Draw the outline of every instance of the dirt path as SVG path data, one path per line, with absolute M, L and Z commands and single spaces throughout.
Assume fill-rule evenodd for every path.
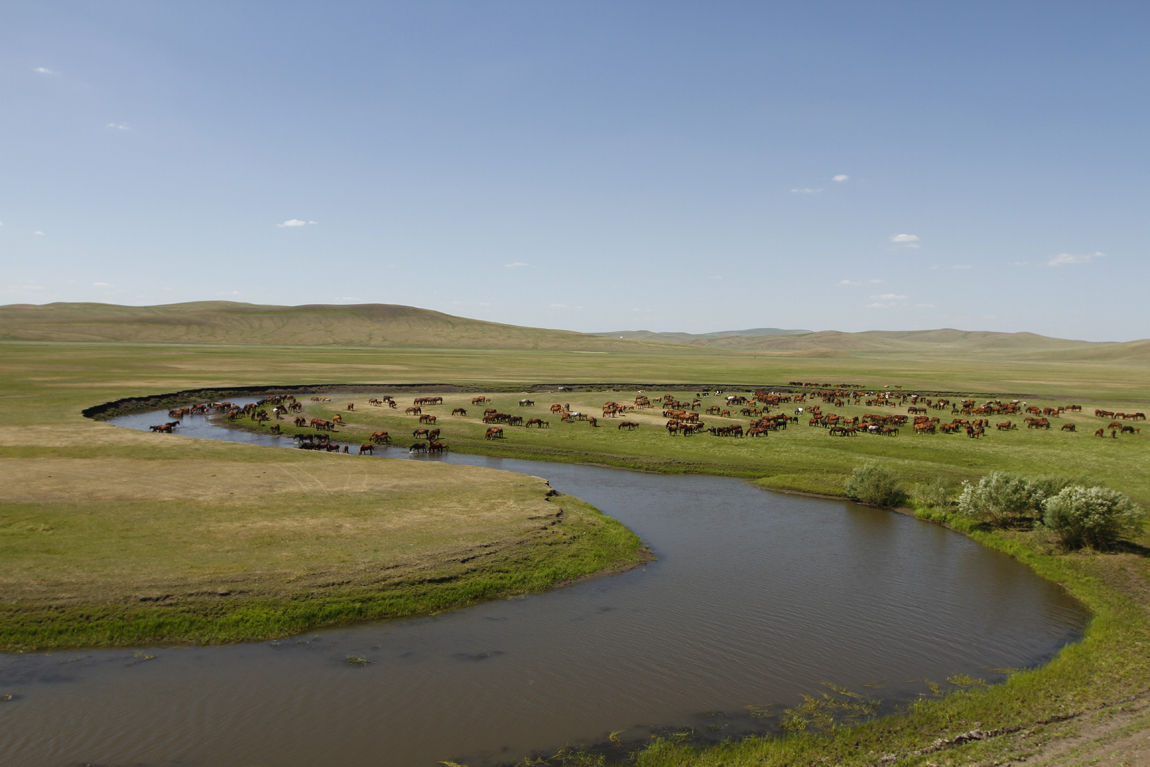
M 1150 691 L 1146 691 L 1132 699 L 1039 729 L 1025 730 L 1010 736 L 1017 744 L 1019 757 L 999 764 L 1033 767 L 1127 767 L 1150 765 Z

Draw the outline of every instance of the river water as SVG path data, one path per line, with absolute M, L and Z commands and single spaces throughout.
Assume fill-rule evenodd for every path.
M 656 732 L 691 731 L 696 738 L 716 740 L 773 728 L 779 710 L 828 691 L 828 682 L 895 706 L 958 674 L 1001 682 L 1007 670 L 1038 666 L 1080 636 L 1089 617 L 1078 603 L 1016 562 L 946 530 L 901 515 L 845 503 L 774 494 L 725 478 L 651 475 L 599 468 L 451 454 L 437 459 L 543 476 L 555 489 L 590 502 L 640 535 L 658 559 L 640 569 L 543 594 L 494 602 L 437 616 L 314 633 L 286 640 L 209 648 L 171 647 L 0 656 L 0 693 L 14 697 L 0 704 L 0 764 L 219 767 L 319 765 L 416 767 L 450 760 L 476 767 L 514 762 L 529 754 L 551 754 L 562 746 L 606 744 L 610 735 L 633 745 Z M 291 440 L 237 432 L 194 418 L 185 420 L 182 434 L 286 446 Z M 115 420 L 133 429 L 168 419 L 154 412 Z

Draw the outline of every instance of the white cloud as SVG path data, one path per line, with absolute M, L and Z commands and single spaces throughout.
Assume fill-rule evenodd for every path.
M 872 278 L 868 280 L 856 280 L 842 279 L 837 284 L 844 286 L 852 286 L 875 285 L 882 284 L 883 280 L 875 278 Z
M 304 227 L 310 225 L 315 225 L 317 222 L 310 220 L 293 219 L 295 218 L 283 221 L 275 226 L 281 228 L 293 228 Z
M 850 177 L 846 174 L 838 174 L 834 176 L 833 175 L 832 180 L 837 183 L 844 183 L 848 181 Z
M 823 192 L 823 188 L 800 187 L 802 188 L 793 188 L 789 191 L 794 194 L 806 196 L 813 195 Z
M 1095 252 L 1091 254 L 1074 254 L 1062 253 L 1053 257 L 1047 262 L 1047 266 L 1054 267 L 1070 264 L 1084 264 L 1089 263 L 1096 259 L 1105 257 L 1106 254 L 1102 252 Z
M 37 66 L 32 71 L 42 75 L 49 76 L 53 76 L 57 74 L 55 71 L 43 66 Z
M 890 237 L 890 242 L 911 248 L 915 248 L 919 247 L 920 237 L 914 234 L 900 233 Z
M 866 304 L 866 308 L 879 309 L 891 309 L 904 307 L 908 306 L 907 300 L 908 296 L 900 294 L 890 293 L 870 296 L 870 303 Z
M 33 235 L 44 237 L 42 236 L 46 236 L 44 232 L 40 230 L 36 230 Z
M 103 288 L 108 288 L 112 287 L 112 283 L 107 282 L 103 281 L 97 281 L 92 283 L 92 287 Z
M 121 122 L 110 122 L 106 124 L 107 128 L 113 129 L 121 131 L 129 131 L 130 129 L 127 123 Z
M 529 263 L 516 261 L 518 262 L 505 263 L 504 268 L 523 268 L 532 266 Z

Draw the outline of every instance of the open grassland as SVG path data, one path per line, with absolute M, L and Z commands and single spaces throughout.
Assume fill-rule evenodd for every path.
M 329 614 L 291 615 L 291 607 L 338 606 L 334 622 L 373 616 L 395 552 L 386 545 L 407 538 L 435 554 L 398 563 L 405 583 L 427 582 L 420 567 L 441 555 L 456 566 L 483 542 L 507 547 L 509 579 L 554 563 L 554 559 L 515 560 L 519 541 L 551 533 L 580 515 L 572 499 L 548 499 L 537 480 L 466 477 L 455 467 L 415 464 L 409 477 L 391 462 L 193 441 L 178 436 L 130 432 L 83 418 L 81 410 L 105 401 L 184 390 L 255 386 L 320 385 L 355 393 L 357 384 L 409 386 L 395 397 L 405 406 L 423 384 L 450 384 L 469 391 L 444 397 L 465 399 L 469 415 L 452 418 L 448 404 L 433 408 L 450 448 L 685 471 L 723 472 L 761 479 L 767 486 L 836 493 L 852 467 L 865 460 L 880 461 L 911 485 L 941 476 L 951 485 L 995 468 L 1043 475 L 1059 473 L 1115 488 L 1146 504 L 1147 432 L 1095 439 L 1093 408 L 1148 410 L 1150 377 L 1145 359 L 1019 350 L 964 355 L 858 352 L 831 359 L 792 353 L 631 346 L 601 353 L 540 349 L 406 349 L 293 347 L 173 345 L 0 342 L 0 526 L 4 526 L 3 628 L 68 644 L 176 636 L 192 621 L 226 625 L 214 608 L 249 604 L 224 636 L 201 636 L 205 641 L 262 634 L 270 616 L 323 622 Z M 1137 745 L 1124 745 L 1144 730 L 1150 687 L 1150 578 L 1145 537 L 1120 552 L 1063 555 L 1038 532 L 988 533 L 923 505 L 918 511 L 1010 553 L 1068 588 L 1096 614 L 1086 638 L 1043 669 L 1016 674 L 1001 686 L 971 689 L 917 704 L 906 714 L 849 727 L 833 726 L 835 706 L 828 700 L 795 712 L 794 735 L 701 749 L 668 740 L 652 744 L 634 758 L 641 765 L 863 764 L 1136 763 Z M 802 420 L 764 438 L 669 437 L 659 415 L 623 416 L 642 424 L 630 434 L 597 409 L 607 399 L 623 401 L 641 387 L 650 395 L 722 386 L 728 393 L 804 381 L 891 391 L 934 391 L 1083 406 L 1082 414 L 1063 415 L 1050 432 L 988 430 L 978 441 L 962 434 L 834 437 Z M 365 390 L 315 406 L 317 415 L 343 413 L 349 439 L 384 426 L 410 444 L 416 418 L 374 409 Z M 480 542 L 457 519 L 446 526 L 444 541 L 427 541 L 405 524 L 403 508 L 425 521 L 451 512 L 452 486 L 475 493 L 465 512 L 492 515 Z M 490 392 L 501 410 L 550 419 L 547 429 L 507 428 L 503 442 L 485 440 L 469 399 Z M 568 571 L 549 571 L 543 582 L 635 560 L 635 542 L 617 531 L 596 538 L 614 540 Z M 95 617 L 113 627 L 128 607 L 140 618 L 108 634 L 73 636 L 60 615 Z M 559 422 L 546 406 L 564 401 L 599 418 L 600 428 Z M 616 381 L 619 391 L 536 391 L 533 384 L 597 384 Z M 414 602 L 445 607 L 489 594 L 481 590 L 440 601 L 417 594 Z M 287 544 L 298 546 L 309 567 L 279 561 Z M 81 573 L 115 589 L 90 591 Z M 534 398 L 539 408 L 517 408 L 521 397 Z M 1079 424 L 1073 435 L 1057 428 L 1070 420 Z M 1116 747 L 1119 761 L 1096 758 Z M 749 419 L 704 417 L 715 424 Z M 560 500 L 564 523 L 552 526 Z M 246 553 L 241 567 L 227 551 Z M 850 415 L 852 406 L 822 408 Z M 89 599 L 87 611 L 67 612 Z M 586 514 L 586 525 L 607 524 Z M 51 592 L 60 607 L 41 600 Z M 352 586 L 336 599 L 344 579 Z
M 37 355 L 26 347 L 1 359 L 0 459 L 0 649 L 189 641 L 208 642 L 250 640 L 294 633 L 320 626 L 432 612 L 489 598 L 546 589 L 584 576 L 634 566 L 643 556 L 635 536 L 577 499 L 552 495 L 543 480 L 490 470 L 388 461 L 341 461 L 339 457 L 251 447 L 134 432 L 85 419 L 80 410 L 128 391 L 160 392 L 186 374 L 150 368 L 153 349 L 89 349 L 72 346 Z
M 758 437 L 715 437 L 707 430 L 737 425 L 746 431 L 757 415 L 740 415 L 741 405 L 727 405 L 727 396 L 752 396 L 753 391 L 724 389 L 721 393 L 654 389 L 644 390 L 652 401 L 665 393 L 681 401 L 700 401 L 695 411 L 706 428 L 692 437 L 669 433 L 661 406 L 641 407 L 610 417 L 603 416 L 603 404 L 612 401 L 633 404 L 638 391 L 586 390 L 573 391 L 487 392 L 487 403 L 473 405 L 474 393 L 443 393 L 443 404 L 424 406 L 419 414 L 405 412 L 424 391 L 396 395 L 397 408 L 370 405 L 371 394 L 332 394 L 330 402 L 303 401 L 305 417 L 343 420 L 330 438 L 356 443 L 366 442 L 372 433 L 386 430 L 395 445 L 419 444 L 413 433 L 419 428 L 439 428 L 439 439 L 453 449 L 473 453 L 608 465 L 652 471 L 724 474 L 749 478 L 767 488 L 842 496 L 844 483 L 855 466 L 876 461 L 903 479 L 908 490 L 940 480 L 954 492 L 963 480 L 974 480 L 993 469 L 1034 476 L 1057 476 L 1117 488 L 1150 507 L 1150 457 L 1150 426 L 1142 433 L 1143 421 L 1125 420 L 1121 423 L 1139 431 L 1113 434 L 1107 427 L 1114 419 L 1095 416 L 1093 406 L 1051 417 L 1049 429 L 1028 429 L 1022 415 L 995 416 L 980 438 L 970 438 L 964 430 L 951 434 L 915 434 L 909 423 L 892 437 L 862 432 L 851 436 L 832 436 L 828 427 L 809 425 L 811 406 L 849 418 L 867 415 L 907 415 L 908 404 L 866 406 L 865 401 L 828 404 L 810 394 L 771 409 L 796 418 L 786 428 Z M 486 410 L 544 422 L 544 426 L 486 424 L 483 419 Z M 276 423 L 283 433 L 316 434 L 311 426 L 296 428 L 288 418 L 252 427 L 265 429 Z M 976 420 L 947 408 L 927 411 L 948 423 L 956 417 Z M 560 406 L 589 418 L 564 421 L 551 407 Z M 1060 401 L 1040 399 L 1026 402 L 1031 407 L 1057 407 Z M 498 438 L 486 438 L 490 425 L 502 429 Z M 707 415 L 707 408 L 720 408 L 730 415 Z M 1010 421 L 1013 428 L 1001 431 L 992 424 Z M 435 423 L 420 422 L 431 415 Z M 1105 437 L 1094 436 L 1103 427 Z M 251 425 L 250 418 L 236 422 Z

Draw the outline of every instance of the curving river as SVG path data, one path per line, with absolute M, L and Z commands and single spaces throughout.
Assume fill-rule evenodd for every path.
M 552 754 L 561 746 L 605 744 L 610 736 L 635 744 L 654 732 L 691 730 L 697 738 L 716 740 L 771 728 L 780 709 L 826 691 L 824 681 L 882 700 L 886 707 L 908 701 L 958 673 L 998 682 L 1008 670 L 1040 665 L 1082 634 L 1088 615 L 1077 602 L 1018 563 L 943 529 L 908 517 L 847 503 L 773 494 L 727 478 L 649 475 L 608 469 L 452 454 L 438 459 L 538 475 L 562 492 L 581 497 L 637 532 L 659 559 L 641 569 L 539 595 L 494 602 L 442 615 L 310 634 L 289 640 L 209 648 L 173 647 L 0 656 L 0 692 L 14 697 L 0 705 L 0 763 L 18 765 L 179 765 L 185 767 L 359 765 L 412 767 L 451 760 L 473 766 L 516 762 L 531 753 Z M 183 435 L 292 446 L 292 440 L 238 432 L 196 418 L 184 420 Z M 167 415 L 148 413 L 114 420 L 127 428 L 146 428 Z M 349 656 L 368 659 L 369 665 L 348 664 Z

